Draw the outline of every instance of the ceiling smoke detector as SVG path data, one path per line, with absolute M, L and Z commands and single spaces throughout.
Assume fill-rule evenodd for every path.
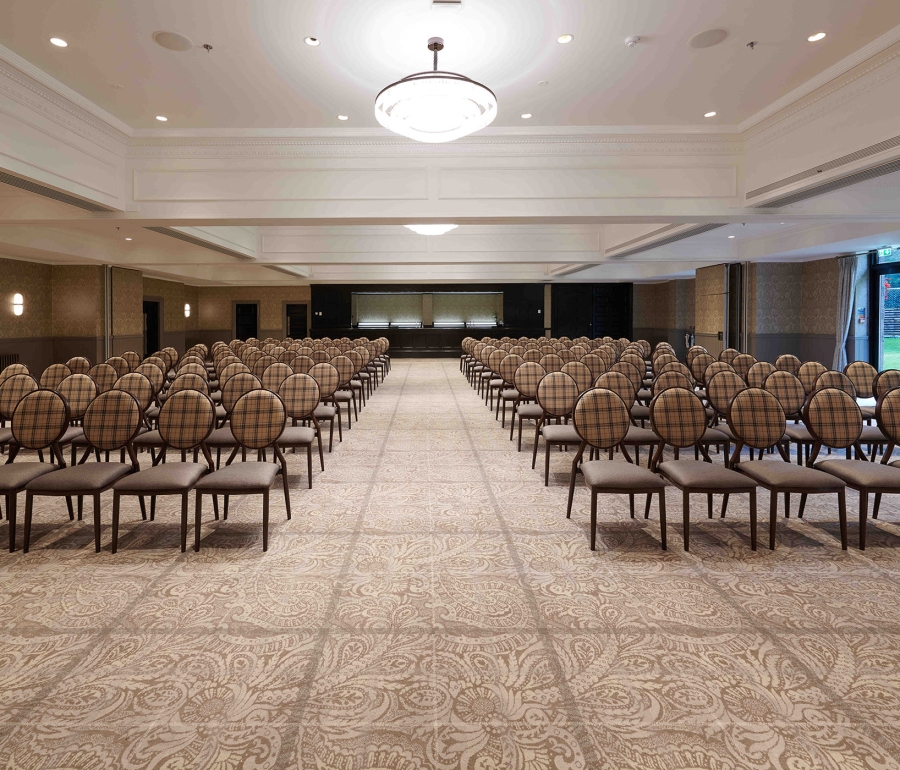
M 178 33 L 167 31 L 157 31 L 152 36 L 155 42 L 162 47 L 172 51 L 183 52 L 190 50 L 194 47 L 193 41 L 189 38 Z
M 629 36 L 624 42 L 627 47 L 631 48 L 638 44 L 641 40 L 641 36 Z
M 728 34 L 727 30 L 720 28 L 715 28 L 694 35 L 689 41 L 689 47 L 696 49 L 703 49 L 712 47 L 721 43 L 727 38 Z

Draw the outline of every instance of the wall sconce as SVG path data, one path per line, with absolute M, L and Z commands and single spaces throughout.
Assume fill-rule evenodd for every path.
M 190 304 L 186 303 L 184 307 L 184 314 L 186 318 L 190 318 L 191 309 Z
M 15 316 L 19 316 L 23 315 L 24 309 L 24 299 L 22 293 L 15 293 L 13 296 L 13 312 Z

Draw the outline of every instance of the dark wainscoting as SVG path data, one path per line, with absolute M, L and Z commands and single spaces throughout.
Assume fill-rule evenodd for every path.
M 47 337 L 45 338 L 16 338 L 0 340 L 0 354 L 18 354 L 20 363 L 28 367 L 32 374 L 39 376 L 47 366 L 58 361 L 54 356 L 54 338 Z
M 329 337 L 333 339 L 344 337 L 353 339 L 365 336 L 371 339 L 386 337 L 390 343 L 390 355 L 400 357 L 459 357 L 462 340 L 467 337 L 481 338 L 485 336 L 517 338 L 521 336 L 536 337 L 544 333 L 542 329 L 515 329 L 503 326 L 489 329 L 439 328 L 400 329 L 396 328 L 356 328 L 342 327 L 317 329 L 312 333 L 313 338 Z
M 144 342 L 143 335 L 129 335 L 127 336 L 116 336 L 111 339 L 111 347 L 112 355 L 118 356 L 127 351 L 136 351 L 139 355 L 143 355 L 143 348 Z
M 632 339 L 637 340 L 643 339 L 649 342 L 653 348 L 660 342 L 667 342 L 672 345 L 678 357 L 683 359 L 686 354 L 685 335 L 689 330 L 686 329 L 651 328 L 647 327 L 635 327 L 633 330 L 633 335 Z

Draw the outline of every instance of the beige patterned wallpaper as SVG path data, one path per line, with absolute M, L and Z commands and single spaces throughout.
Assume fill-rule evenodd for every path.
M 834 335 L 836 331 L 836 321 L 839 273 L 837 260 L 833 258 L 819 260 L 802 263 L 802 307 L 800 331 L 804 334 Z
M 200 328 L 199 323 L 199 318 L 198 287 L 185 285 L 183 287 L 183 304 L 189 304 L 191 309 L 189 318 L 184 318 L 184 325 L 185 331 L 196 331 Z
M 634 285 L 633 302 L 633 328 L 678 329 L 686 329 L 694 324 L 695 282 L 692 278 L 688 280 L 675 280 L 658 283 Z
M 103 266 L 81 265 L 57 265 L 52 268 L 51 292 L 52 310 L 52 328 L 54 337 L 102 337 L 104 333 L 104 270 Z
M 143 289 L 143 278 L 140 271 L 114 267 L 111 271 L 112 291 L 112 330 L 113 336 L 137 336 L 143 334 L 143 316 L 142 311 Z
M 51 292 L 52 266 L 16 260 L 0 258 L 0 329 L 0 339 L 37 338 L 49 338 L 52 333 L 51 310 Z M 15 316 L 13 312 L 13 297 L 15 293 L 23 294 L 24 310 L 22 316 Z
M 309 303 L 311 294 L 309 286 L 281 287 L 199 287 L 198 292 L 199 318 L 200 328 L 208 331 L 232 329 L 232 302 L 260 302 L 259 329 L 269 331 L 283 329 L 283 302 L 302 303 Z
M 163 332 L 180 332 L 185 330 L 184 306 L 185 302 L 184 295 L 185 285 L 177 282 L 151 278 L 143 276 L 143 296 L 148 297 L 160 297 L 163 301 Z
M 676 286 L 676 306 L 675 323 L 674 328 L 679 329 L 686 329 L 695 326 L 695 301 L 696 283 L 695 279 L 688 279 L 686 280 L 678 280 L 674 282 Z
M 802 265 L 797 263 L 757 263 L 751 265 L 749 301 L 750 327 L 758 334 L 800 334 L 803 298 L 801 294 L 802 282 Z
M 695 286 L 695 325 L 697 333 L 713 334 L 724 330 L 725 320 L 725 265 L 715 265 L 698 269 L 696 273 Z

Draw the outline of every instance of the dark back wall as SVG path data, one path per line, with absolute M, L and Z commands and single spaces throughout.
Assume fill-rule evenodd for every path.
M 595 284 L 553 284 L 551 288 L 552 310 L 552 332 L 555 337 L 567 336 L 571 338 L 586 336 L 592 338 L 605 336 L 632 338 L 632 309 L 633 287 L 632 283 L 599 283 Z

